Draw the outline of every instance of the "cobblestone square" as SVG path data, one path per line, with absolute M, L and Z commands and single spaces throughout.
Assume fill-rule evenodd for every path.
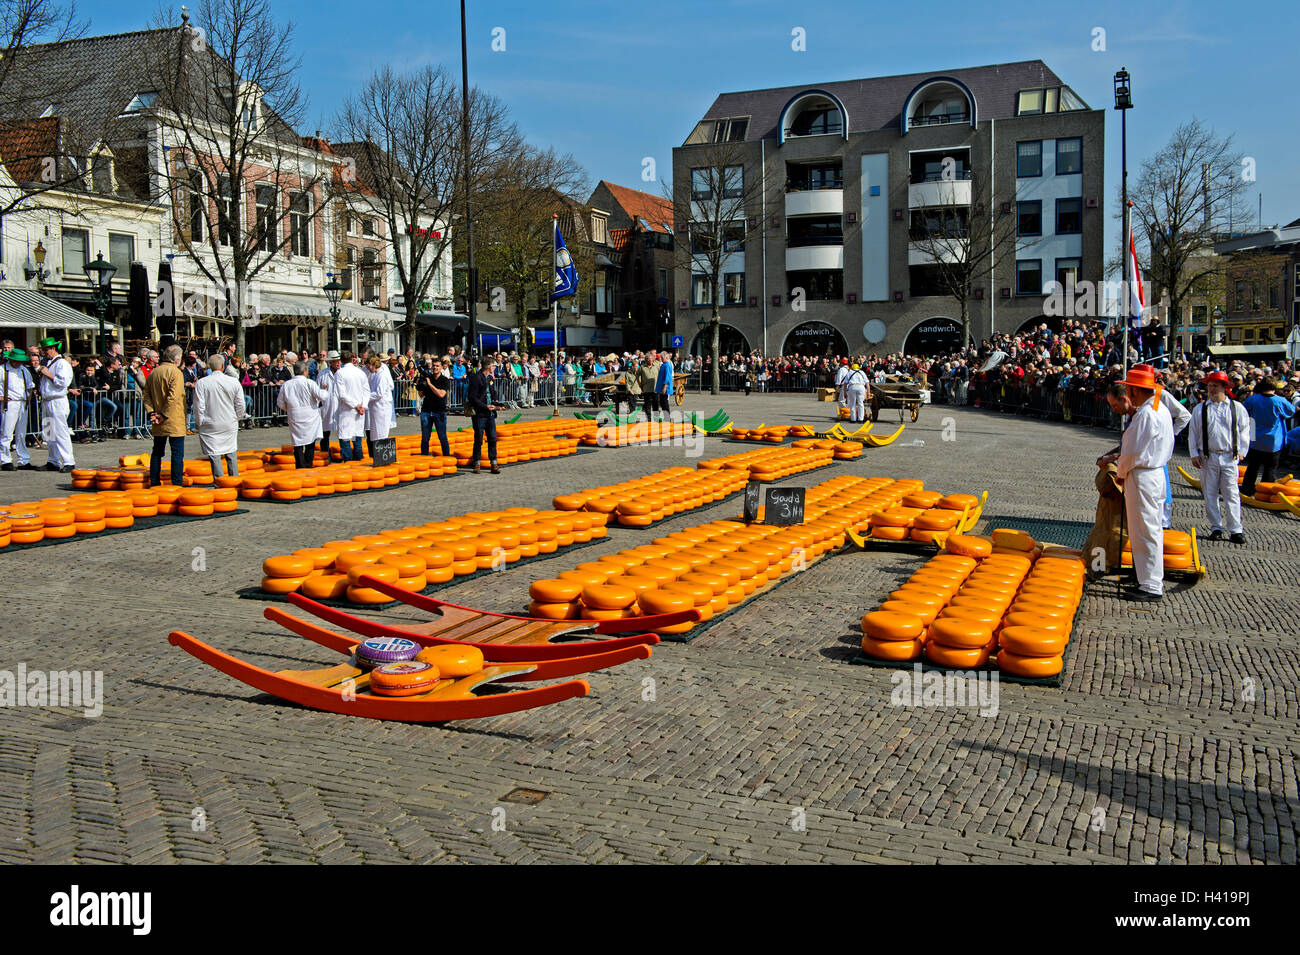
M 891 706 L 892 671 L 851 665 L 860 617 L 922 560 L 903 553 L 849 552 L 816 563 L 770 596 L 741 609 L 688 644 L 661 643 L 650 659 L 590 675 L 591 696 L 514 715 L 441 726 L 386 723 L 313 712 L 262 695 L 167 645 L 174 628 L 271 669 L 322 666 L 327 652 L 274 626 L 235 591 L 257 583 L 263 558 L 334 539 L 496 507 L 547 506 L 554 495 L 696 461 L 681 446 L 613 449 L 358 496 L 281 506 L 250 501 L 244 514 L 0 554 L 10 596 L 0 613 L 4 669 L 103 671 L 103 715 L 34 707 L 0 709 L 0 862 L 923 862 L 1296 863 L 1299 658 L 1293 621 L 1300 578 L 1300 522 L 1293 516 L 1246 508 L 1247 545 L 1204 544 L 1209 577 L 1194 588 L 1178 584 L 1153 608 L 1122 602 L 1110 583 L 1086 593 L 1061 689 L 1001 684 L 995 716 L 962 707 Z M 1092 522 L 1094 459 L 1117 442 L 1113 432 L 929 405 L 894 444 L 784 484 L 806 486 L 839 474 L 918 477 L 934 490 L 990 493 L 985 515 Z M 739 512 L 735 498 L 642 531 L 615 528 L 597 546 L 467 581 L 438 596 L 489 611 L 522 612 L 529 582 L 670 531 Z M 742 425 L 829 421 L 830 406 L 802 396 L 690 395 L 685 409 L 707 414 L 722 406 Z M 3 479 L 6 501 L 54 495 L 67 476 L 26 471 Z M 1201 497 L 1174 475 L 1175 527 L 1204 526 Z M 147 450 L 141 441 L 77 446 L 79 465 L 116 463 L 117 454 Z M 282 443 L 286 430 L 241 432 L 241 449 Z M 502 800 L 518 786 L 546 793 L 536 805 Z M 705 456 L 741 452 L 744 446 L 708 439 Z M 415 620 L 415 615 L 391 608 L 384 620 Z M 894 429 L 886 412 L 876 431 Z

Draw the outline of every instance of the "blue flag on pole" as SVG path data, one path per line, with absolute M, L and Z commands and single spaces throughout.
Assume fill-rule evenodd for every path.
M 579 281 L 579 277 L 559 229 L 557 220 L 553 223 L 554 235 L 554 267 L 555 273 L 553 290 L 550 295 L 549 302 L 554 302 L 561 298 L 576 294 Z

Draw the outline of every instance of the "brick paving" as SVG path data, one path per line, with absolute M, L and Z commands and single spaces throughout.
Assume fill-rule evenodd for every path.
M 1293 516 L 1247 510 L 1247 546 L 1206 545 L 1210 578 L 1193 589 L 1177 589 L 1156 609 L 1119 602 L 1109 586 L 1086 595 L 1063 688 L 1000 685 L 996 716 L 965 708 L 891 706 L 892 671 L 850 665 L 861 615 L 920 561 L 903 553 L 849 553 L 816 563 L 769 598 L 738 611 L 690 644 L 662 644 L 651 659 L 590 676 L 591 696 L 538 710 L 442 727 L 382 723 L 313 712 L 259 694 L 167 645 L 166 632 L 179 628 L 269 668 L 322 666 L 330 654 L 265 622 L 260 602 L 237 599 L 235 590 L 256 583 L 262 558 L 332 539 L 489 508 L 546 505 L 553 495 L 695 461 L 677 447 L 615 449 L 358 497 L 250 507 L 250 513 L 0 555 L 11 598 L 0 612 L 4 668 L 103 670 L 106 702 L 98 720 L 55 708 L 0 709 L 0 862 L 1045 862 L 1296 863 L 1299 658 L 1293 621 L 1300 578 L 1300 524 Z M 1115 443 L 1107 432 L 933 406 L 892 445 L 787 484 L 809 484 L 841 473 L 919 478 L 941 491 L 990 491 L 989 514 L 1091 522 L 1093 458 Z M 650 537 L 738 511 L 735 499 L 661 524 L 655 532 L 615 530 L 600 545 L 457 585 L 439 596 L 486 609 L 519 611 L 529 582 Z M 691 396 L 686 407 L 707 414 L 723 404 L 743 425 L 826 420 L 826 406 L 803 396 Z M 0 480 L 7 501 L 52 495 L 64 475 L 21 473 Z M 1200 496 L 1175 478 L 1175 526 L 1202 524 Z M 77 446 L 79 464 L 107 464 L 142 442 Z M 285 441 L 283 429 L 242 433 L 241 448 Z M 536 806 L 501 800 L 517 786 L 548 793 Z M 707 457 L 745 450 L 709 440 Z

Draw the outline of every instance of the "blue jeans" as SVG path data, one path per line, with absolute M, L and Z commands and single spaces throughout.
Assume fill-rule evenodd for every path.
M 118 417 L 120 409 L 118 404 L 105 397 L 98 400 L 98 405 L 101 410 L 100 423 L 101 429 L 113 429 L 118 423 Z
M 359 461 L 363 460 L 363 453 L 362 438 L 358 437 L 353 439 L 340 439 L 340 448 L 342 461 Z
M 488 441 L 488 451 L 490 464 L 495 467 L 497 460 L 497 446 L 496 419 L 492 416 L 476 416 L 472 418 L 474 434 L 474 442 L 472 456 L 472 464 L 478 466 L 480 462 L 484 435 L 486 434 Z
M 151 486 L 159 486 L 161 479 L 161 468 L 163 451 L 170 445 L 171 484 L 178 487 L 183 485 L 184 448 L 184 436 L 167 437 L 163 436 L 154 436 L 152 453 L 150 460 L 150 480 Z
M 446 412 L 422 412 L 420 416 L 421 428 L 421 455 L 429 455 L 430 438 L 432 429 L 436 428 L 438 435 L 442 454 L 446 456 L 450 455 L 446 426 Z

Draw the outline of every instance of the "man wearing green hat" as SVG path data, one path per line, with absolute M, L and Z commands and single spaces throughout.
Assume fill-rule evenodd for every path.
M 42 432 L 48 447 L 48 459 L 45 469 L 66 472 L 72 471 L 75 465 L 68 422 L 69 412 L 67 392 L 74 379 L 72 366 L 60 353 L 61 342 L 51 336 L 41 340 L 40 346 L 44 359 L 38 368 Z
M 11 457 L 10 446 L 14 446 L 21 470 L 34 470 L 24 439 L 27 419 L 27 403 L 35 389 L 35 384 L 28 366 L 29 359 L 25 350 L 20 348 L 12 348 L 1 355 L 5 362 L 0 378 L 0 471 L 12 471 L 16 469 Z

